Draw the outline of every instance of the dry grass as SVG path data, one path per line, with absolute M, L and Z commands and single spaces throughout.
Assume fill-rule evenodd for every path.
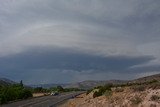
M 89 93 L 88 95 L 84 94 L 83 97 L 79 98 L 76 98 L 68 101 L 67 103 L 59 107 L 160 107 L 160 92 L 159 83 L 157 87 L 157 82 L 156 84 L 142 85 L 128 86 L 116 88 L 113 88 L 111 92 L 113 94 L 107 93 L 107 98 L 105 95 L 106 93 L 104 93 L 104 95 L 98 97 L 94 98 L 93 99 L 93 94 L 94 92 Z

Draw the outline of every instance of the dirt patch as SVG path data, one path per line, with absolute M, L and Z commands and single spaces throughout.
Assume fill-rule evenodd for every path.
M 39 97 L 47 95 L 47 93 L 33 93 L 33 97 Z

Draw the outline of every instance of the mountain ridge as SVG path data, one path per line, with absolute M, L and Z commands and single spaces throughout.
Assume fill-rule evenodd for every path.
M 5 78 L 0 78 L 0 85 L 3 86 L 15 84 L 17 83 L 9 79 Z
M 59 86 L 59 85 L 65 88 L 73 88 L 88 89 L 93 88 L 97 86 L 108 84 L 124 84 L 129 82 L 130 83 L 134 83 L 136 82 L 141 83 L 149 81 L 156 80 L 160 81 L 160 73 L 158 74 L 151 75 L 149 76 L 141 77 L 136 79 L 130 80 L 87 80 L 79 82 L 72 83 L 62 84 L 41 84 L 33 85 L 29 85 L 27 86 L 34 87 L 40 87 L 47 88 Z M 17 83 L 13 81 L 5 78 L 0 78 L 0 85 L 9 85 Z

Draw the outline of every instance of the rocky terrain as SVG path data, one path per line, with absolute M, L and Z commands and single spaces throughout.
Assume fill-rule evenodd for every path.
M 141 78 L 131 81 L 131 83 L 121 85 L 113 86 L 112 85 L 111 90 L 105 90 L 103 94 L 102 95 L 98 94 L 95 94 L 95 92 L 99 92 L 100 90 L 104 89 L 103 87 L 97 88 L 95 88 L 91 91 L 89 93 L 80 95 L 73 99 L 71 99 L 65 103 L 59 106 L 60 107 L 160 107 L 160 75 L 158 74 L 156 75 L 150 76 Z
M 124 87 L 122 92 L 114 91 L 113 91 L 111 96 L 103 95 L 99 97 L 93 98 L 93 92 L 92 92 L 89 94 L 88 95 L 84 94 L 81 95 L 76 97 L 75 99 L 72 99 L 68 101 L 64 104 L 59 107 L 160 107 L 160 89 L 147 89 L 143 91 L 135 91 L 131 89 L 128 87 L 125 88 Z
M 160 81 L 160 74 L 156 74 L 154 75 L 148 76 L 136 79 L 131 81 L 132 82 L 136 82 L 141 83 L 154 80 Z

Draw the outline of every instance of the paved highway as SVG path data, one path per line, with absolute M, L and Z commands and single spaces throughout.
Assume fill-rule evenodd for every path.
M 84 93 L 82 92 L 71 92 L 73 93 L 68 93 L 62 94 L 55 96 L 47 96 L 36 98 L 29 99 L 16 102 L 4 105 L 0 105 L 0 107 L 56 107 L 57 105 L 58 104 L 64 101 L 65 100 L 72 98 L 78 95 Z

